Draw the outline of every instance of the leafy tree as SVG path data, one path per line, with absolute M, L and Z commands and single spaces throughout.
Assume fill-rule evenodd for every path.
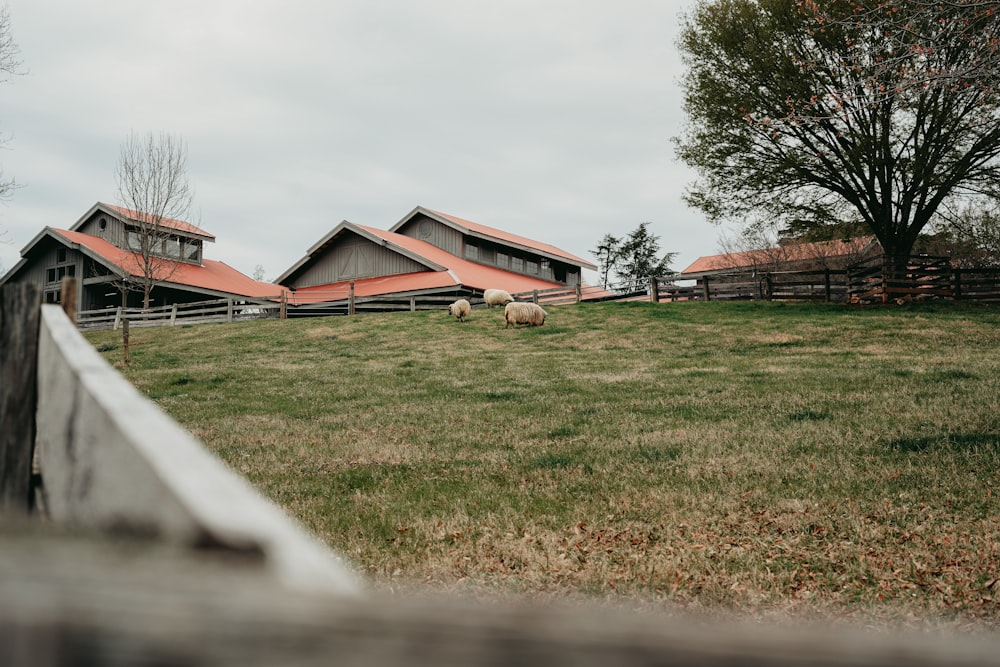
M 130 221 L 134 226 L 128 240 L 128 248 L 137 254 L 140 276 L 134 280 L 143 295 L 143 308 L 149 308 L 152 289 L 159 282 L 168 280 L 178 267 L 179 252 L 171 254 L 170 250 L 171 238 L 175 233 L 166 222 L 187 220 L 190 211 L 192 196 L 187 176 L 187 152 L 183 139 L 167 134 L 138 136 L 134 132 L 123 142 L 115 172 L 121 204 L 129 211 Z M 125 297 L 125 291 L 132 288 L 133 281 L 124 276 L 118 285 Z
M 698 171 L 700 179 L 687 191 L 687 200 L 714 220 L 767 220 L 786 227 L 793 221 L 815 221 L 818 226 L 841 222 L 861 224 L 876 236 L 888 256 L 909 256 L 921 231 L 939 214 L 973 198 L 996 198 L 1000 181 L 1000 69 L 994 65 L 1000 48 L 1000 13 L 995 2 L 940 2 L 877 0 L 702 0 L 684 20 L 680 45 L 687 70 L 683 84 L 689 126 L 676 143 L 679 157 Z
M 606 289 L 613 288 L 623 292 L 632 292 L 641 290 L 647 283 L 651 277 L 672 273 L 669 264 L 677 253 L 666 253 L 660 255 L 659 237 L 649 232 L 649 222 L 643 222 L 623 239 L 607 234 L 591 253 L 598 259 L 602 284 Z M 610 280 L 612 273 L 617 280 L 613 285 Z
M 776 231 L 780 242 L 808 243 L 838 240 L 845 240 L 870 235 L 870 231 L 861 223 L 856 221 L 834 222 L 819 225 L 815 220 L 801 219 L 795 219 L 787 222 L 786 226 Z

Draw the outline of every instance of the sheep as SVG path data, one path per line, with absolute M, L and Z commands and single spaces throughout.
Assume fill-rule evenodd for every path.
M 530 326 L 539 326 L 543 325 L 547 315 L 546 311 L 536 304 L 528 302 L 510 302 L 505 307 L 505 329 L 520 324 L 524 324 Z
M 483 294 L 483 298 L 488 308 L 492 308 L 494 305 L 503 306 L 516 300 L 506 291 L 498 289 L 486 289 Z
M 456 317 L 460 322 L 464 322 L 466 317 L 471 313 L 471 304 L 465 299 L 459 299 L 448 306 L 448 311 L 449 315 Z

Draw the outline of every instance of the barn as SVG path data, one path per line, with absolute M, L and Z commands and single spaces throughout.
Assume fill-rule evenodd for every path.
M 289 289 L 288 303 L 298 314 L 328 312 L 345 307 L 349 296 L 356 301 L 367 301 L 375 307 L 439 307 L 447 301 L 460 297 L 476 299 L 488 288 L 503 289 L 513 294 L 580 285 L 584 269 L 596 270 L 596 265 L 553 246 L 448 214 L 417 206 L 388 230 L 342 221 L 315 243 L 300 260 L 286 270 L 275 282 Z

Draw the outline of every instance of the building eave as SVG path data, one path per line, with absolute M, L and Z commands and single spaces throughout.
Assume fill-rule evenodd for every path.
M 388 230 L 394 233 L 413 219 L 416 215 L 424 215 L 464 235 L 514 248 L 552 260 L 590 270 L 598 270 L 597 265 L 547 244 L 560 252 L 556 253 L 533 244 L 522 243 L 515 240 L 494 234 L 484 230 L 474 229 L 463 224 L 453 216 L 418 205 Z M 488 228 L 488 226 L 467 221 L 481 227 Z M 525 242 L 534 240 L 525 238 Z M 515 234 L 509 234 L 513 236 L 520 236 Z

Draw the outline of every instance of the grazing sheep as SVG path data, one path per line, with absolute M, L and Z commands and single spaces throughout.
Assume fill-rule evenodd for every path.
M 449 315 L 456 317 L 460 322 L 464 322 L 466 317 L 471 313 L 471 307 L 470 302 L 464 299 L 459 299 L 448 306 Z
M 492 308 L 494 305 L 503 306 L 514 301 L 514 298 L 506 291 L 498 289 L 486 289 L 483 294 L 483 298 L 488 308 Z
M 530 326 L 541 326 L 544 322 L 547 315 L 546 311 L 536 304 L 528 302 L 511 302 L 506 305 L 505 310 L 505 319 L 506 323 L 505 328 L 522 324 Z

